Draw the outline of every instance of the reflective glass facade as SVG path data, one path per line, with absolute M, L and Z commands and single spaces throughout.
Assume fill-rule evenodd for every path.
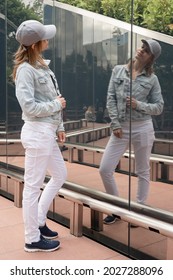
M 164 110 L 161 115 L 153 118 L 156 140 L 154 144 L 152 153 L 162 156 L 173 156 L 173 56 L 173 38 L 169 36 L 134 26 L 132 31 L 131 25 L 109 18 L 53 1 L 46 0 L 44 3 L 44 22 L 47 24 L 55 24 L 57 28 L 56 38 L 50 41 L 50 46 L 49 50 L 45 52 L 45 58 L 51 59 L 51 67 L 55 73 L 59 84 L 60 90 L 67 100 L 67 107 L 64 113 L 64 121 L 67 122 L 67 128 L 70 122 L 79 123 L 85 127 L 80 127 L 81 131 L 85 128 L 86 110 L 89 106 L 93 107 L 95 112 L 95 120 L 87 122 L 87 128 L 94 133 L 89 133 L 83 137 L 83 133 L 67 137 L 68 142 L 82 144 L 89 147 L 93 147 L 104 148 L 109 138 L 109 132 L 105 134 L 104 129 L 108 127 L 110 121 L 105 111 L 107 89 L 112 69 L 117 64 L 125 64 L 134 55 L 136 48 L 141 45 L 141 39 L 153 38 L 159 41 L 162 47 L 162 54 L 155 65 L 155 70 L 160 82 L 165 103 Z M 8 20 L 8 11 L 6 8 L 6 0 L 4 0 L 4 12 L 0 14 L 0 58 L 1 62 L 0 73 L 0 157 L 1 165 L 5 164 L 19 167 L 23 167 L 24 159 L 24 151 L 20 142 L 20 133 L 23 123 L 21 119 L 21 111 L 15 96 L 15 88 L 11 76 L 13 55 L 18 46 L 14 36 L 17 27 L 12 22 Z M 146 230 L 145 240 L 141 239 L 139 233 L 137 240 L 134 233 L 130 230 L 130 238 L 128 228 L 121 227 L 120 232 L 124 232 L 123 238 L 119 232 L 113 234 L 111 231 L 105 231 L 104 235 L 128 246 L 130 255 L 133 255 L 129 248 L 139 249 L 141 243 L 145 243 L 149 239 L 156 235 L 156 239 L 163 241 L 154 233 Z M 158 168 L 156 176 L 156 181 L 166 182 L 171 192 L 173 179 L 173 170 L 171 164 L 168 169 L 164 164 L 158 164 Z M 77 152 L 74 156 L 74 161 L 98 167 L 102 154 L 85 152 L 81 158 Z M 153 251 L 147 250 L 147 246 L 139 250 L 156 258 L 165 258 L 166 242 L 160 252 L 158 247 Z M 127 158 L 123 158 L 121 163 L 117 171 L 125 173 L 129 176 L 134 175 L 135 171 L 133 163 L 129 174 L 129 163 Z M 169 203 L 159 210 L 168 211 L 172 218 L 172 210 Z M 68 150 L 64 149 L 63 154 L 65 160 L 69 160 Z M 125 194 L 126 199 L 130 199 L 131 183 L 128 187 L 128 193 Z M 153 211 L 158 206 L 152 205 Z M 97 134 L 93 131 L 102 131 Z M 6 191 L 8 192 L 8 181 Z

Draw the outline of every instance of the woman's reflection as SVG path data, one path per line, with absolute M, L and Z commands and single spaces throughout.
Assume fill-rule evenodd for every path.
M 161 53 L 161 47 L 157 41 L 150 39 L 148 40 L 142 40 L 142 47 L 136 51 L 135 58 L 127 65 L 118 65 L 114 67 L 109 84 L 107 96 L 107 107 L 111 121 L 112 134 L 111 135 L 102 158 L 99 171 L 105 188 L 108 193 L 117 196 L 119 196 L 118 188 L 114 179 L 114 172 L 122 156 L 128 147 L 129 143 L 129 136 L 131 131 L 131 138 L 135 154 L 136 174 L 138 177 L 138 189 L 136 199 L 137 203 L 145 204 L 149 193 L 150 171 L 150 157 L 154 139 L 155 139 L 153 125 L 151 115 L 158 115 L 162 113 L 164 101 L 162 97 L 160 85 L 157 77 L 153 72 L 153 64 L 160 55 Z M 105 217 L 104 222 L 108 224 L 115 222 L 118 218 L 114 215 Z M 130 131 L 130 122 L 131 120 L 131 129 Z

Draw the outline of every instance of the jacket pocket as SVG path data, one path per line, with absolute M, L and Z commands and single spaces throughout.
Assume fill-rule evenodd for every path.
M 139 92 L 144 96 L 148 96 L 152 87 L 153 86 L 149 83 L 144 82 L 140 82 L 139 88 Z

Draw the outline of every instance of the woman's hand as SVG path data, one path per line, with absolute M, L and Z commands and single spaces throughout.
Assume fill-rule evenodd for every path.
M 114 137 L 115 136 L 118 138 L 122 138 L 122 130 L 123 129 L 120 128 L 113 130 Z
M 65 98 L 61 96 L 57 96 L 57 98 L 60 102 L 63 109 L 66 107 L 66 102 Z
M 130 101 L 130 97 L 127 97 L 126 100 L 127 107 L 130 107 L 131 104 L 132 109 L 136 109 L 137 105 L 137 103 L 136 99 L 132 98 L 131 99 L 131 103 Z
M 58 141 L 62 143 L 64 143 L 66 138 L 66 136 L 65 131 L 61 131 L 57 132 Z

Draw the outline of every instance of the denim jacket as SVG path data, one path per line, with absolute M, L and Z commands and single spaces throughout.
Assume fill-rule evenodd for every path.
M 147 120 L 151 119 L 151 115 L 158 115 L 162 113 L 164 103 L 159 82 L 157 77 L 155 74 L 147 75 L 145 69 L 141 74 L 137 76 L 135 80 L 132 81 L 132 97 L 137 100 L 137 105 L 136 109 L 132 109 L 131 114 L 131 121 L 138 121 Z M 107 107 L 111 121 L 111 126 L 112 130 L 119 128 L 121 128 L 121 123 L 129 120 L 130 116 L 130 109 L 126 105 L 126 98 L 130 93 L 130 78 L 129 71 L 126 65 L 119 65 L 114 67 L 110 80 L 108 88 L 107 99 Z
M 22 111 L 22 119 L 25 121 L 30 121 L 45 122 L 57 125 L 57 131 L 64 131 L 62 116 L 62 107 L 60 101 L 56 98 L 59 93 L 58 89 L 58 85 L 54 74 L 48 67 L 44 67 L 39 65 L 36 68 L 25 62 L 19 66 L 17 70 L 15 83 L 16 85 L 16 96 L 21 107 Z M 45 60 L 47 65 L 51 62 Z

